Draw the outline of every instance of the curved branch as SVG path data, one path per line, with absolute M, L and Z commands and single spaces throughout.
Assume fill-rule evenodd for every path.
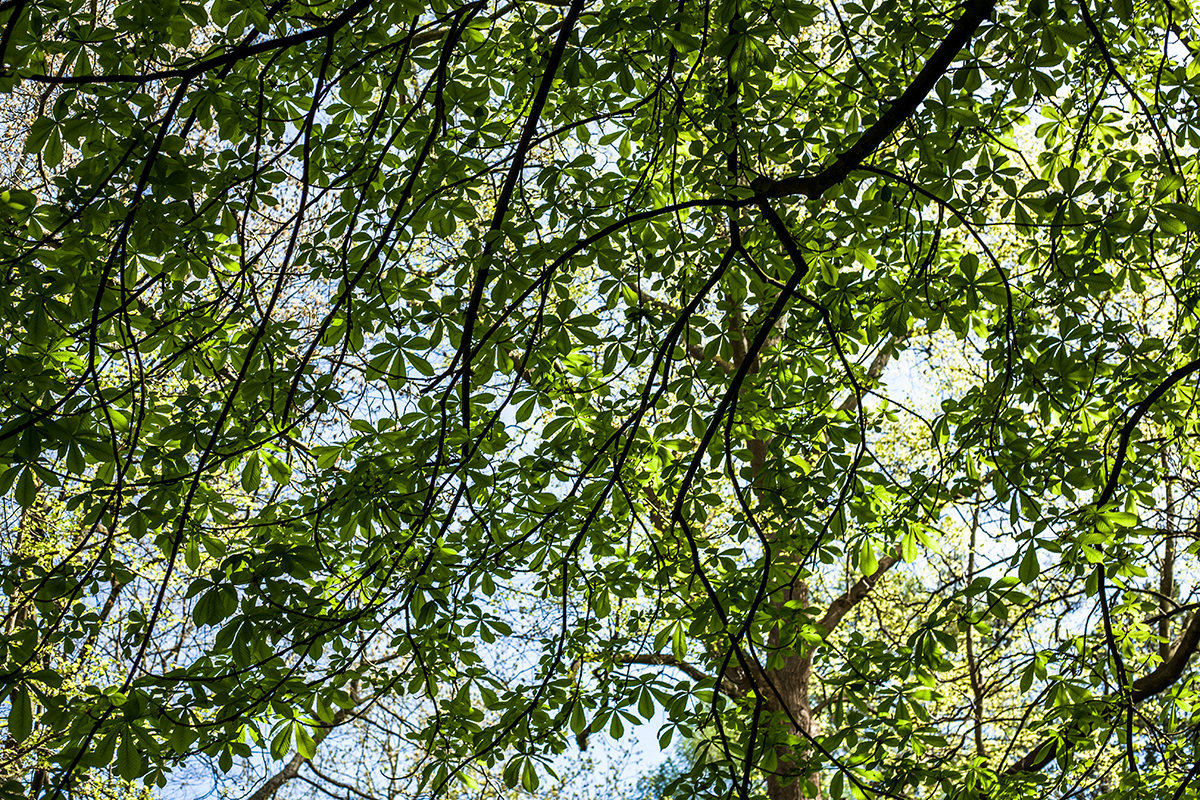
M 865 576 L 859 580 L 846 592 L 831 603 L 826 612 L 818 624 L 825 630 L 826 634 L 833 631 L 840 623 L 847 613 L 866 597 L 880 579 L 899 559 L 891 554 L 879 559 L 877 568 L 870 576 Z
M 252 56 L 276 50 L 284 49 L 334 34 L 370 5 L 371 0 L 358 0 L 340 14 L 324 25 L 255 44 L 247 43 L 219 55 L 198 62 L 187 68 L 178 68 L 143 74 L 116 74 L 56 77 L 41 75 L 29 75 L 23 77 L 33 82 L 66 85 L 113 83 L 131 83 L 139 85 L 172 78 L 191 79 L 217 67 L 223 67 Z
M 870 381 L 878 381 L 891 359 L 894 349 L 901 339 L 892 335 L 876 355 L 867 369 L 866 376 Z M 838 406 L 838 410 L 852 414 L 857 410 L 860 400 L 857 394 L 852 393 Z
M 910 117 L 944 74 L 960 51 L 968 44 L 978 28 L 991 13 L 995 0 L 968 0 L 963 5 L 963 13 L 908 87 L 859 138 L 852 146 L 814 176 L 795 176 L 778 180 L 762 177 L 753 182 L 752 187 L 761 195 L 774 198 L 795 195 L 816 199 L 833 186 L 837 185 L 856 167 L 868 157 Z
M 271 800 L 283 784 L 297 777 L 302 766 L 311 760 L 297 752 L 284 767 L 269 777 L 263 785 L 247 798 L 247 800 Z M 351 699 L 355 702 L 355 706 L 338 710 L 330 723 L 321 725 L 315 732 L 313 736 L 314 742 L 318 745 L 325 739 L 332 730 L 344 723 L 350 718 L 359 716 L 353 709 L 361 702 L 355 690 L 351 695 Z
M 1200 359 L 1196 359 L 1173 372 L 1136 406 L 1133 414 L 1122 428 L 1120 435 L 1113 467 L 1097 501 L 1094 506 L 1101 508 L 1109 502 L 1115 492 L 1126 458 L 1126 454 L 1133 431 L 1146 413 L 1171 387 L 1184 378 L 1200 370 Z
M 483 295 L 490 276 L 489 261 L 508 213 L 511 201 L 531 147 L 559 67 L 564 57 L 574 27 L 583 9 L 583 0 L 573 0 L 549 57 L 515 148 L 510 166 L 497 198 L 476 277 L 466 308 L 462 336 L 461 353 L 463 361 L 461 371 L 462 410 L 464 427 L 470 428 L 470 382 L 472 375 L 472 353 L 475 325 L 479 316 Z
M 1180 679 L 1190 658 L 1200 643 L 1200 612 L 1193 615 L 1186 629 L 1172 649 L 1170 656 L 1149 674 L 1133 682 L 1129 703 L 1136 704 L 1161 693 Z M 1074 746 L 1067 735 L 1074 731 L 1074 726 L 1068 726 L 1057 736 L 1044 740 L 1004 771 L 1002 776 L 1011 776 L 1038 771 Z M 1120 698 L 1109 696 L 1115 702 L 1120 702 Z
M 297 777 L 301 767 L 308 759 L 304 756 L 297 753 L 284 768 L 273 775 L 257 790 L 247 800 L 270 800 L 284 783 Z
M 637 297 L 639 302 L 642 306 L 651 308 L 666 316 L 678 316 L 682 311 L 669 303 L 659 300 L 633 283 L 628 283 L 628 287 Z M 685 341 L 685 350 L 691 358 L 697 361 L 710 361 L 726 373 L 730 373 L 737 369 L 735 365 L 730 363 L 718 355 L 713 355 L 710 359 L 706 354 L 705 347 Z
M 1168 656 L 1154 671 L 1132 683 L 1132 698 L 1135 703 L 1140 702 L 1162 692 L 1180 678 L 1191 656 L 1200 644 L 1200 612 L 1193 615 L 1187 627 Z

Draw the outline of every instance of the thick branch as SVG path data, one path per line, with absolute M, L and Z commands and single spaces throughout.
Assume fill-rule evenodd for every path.
M 995 0 L 968 0 L 963 5 L 963 13 L 909 86 L 863 135 L 848 149 L 814 176 L 797 176 L 776 180 L 765 177 L 757 179 L 752 185 L 758 194 L 774 198 L 796 195 L 817 199 L 830 188 L 840 183 L 849 173 L 864 161 L 910 117 L 944 74 L 960 51 L 968 44 L 980 25 L 991 14 Z
M 1200 642 L 1200 612 L 1193 615 L 1185 631 L 1172 649 L 1171 655 L 1149 674 L 1133 682 L 1130 703 L 1136 704 L 1156 695 L 1170 687 L 1181 677 L 1188 662 Z M 1068 728 L 1059 736 L 1044 740 L 1006 770 L 1003 774 L 1009 776 L 1039 771 L 1061 754 L 1073 747 L 1074 743 L 1067 740 L 1072 729 Z
M 189 80 L 205 72 L 234 63 L 249 57 L 290 47 L 332 35 L 351 22 L 353 18 L 370 5 L 370 0 L 358 0 L 328 23 L 308 30 L 299 31 L 285 36 L 253 44 L 248 42 L 219 55 L 202 60 L 186 68 L 174 68 L 141 75 L 133 74 L 116 74 L 56 77 L 41 75 L 23 76 L 29 81 L 61 85 L 95 84 L 100 83 L 124 83 L 143 84 L 171 78 L 182 78 Z
M 898 560 L 895 556 L 889 555 L 880 558 L 878 567 L 871 575 L 862 577 L 845 593 L 832 602 L 819 623 L 826 633 L 832 632 L 840 623 L 847 613 L 851 610 L 868 595 L 878 581 Z
M 523 170 L 556 75 L 565 53 L 574 26 L 583 9 L 583 0 L 573 0 L 547 62 L 515 148 L 509 168 L 498 194 L 481 260 L 465 313 L 460 354 L 463 360 L 461 375 L 462 410 L 464 427 L 470 429 L 470 387 L 474 341 L 474 328 L 480 312 L 484 292 L 490 277 L 490 259 L 508 213 L 510 204 Z
M 284 783 L 297 777 L 300 769 L 309 759 L 297 752 L 283 768 L 268 778 L 266 782 L 247 799 L 249 800 L 270 800 Z M 353 707 L 348 709 L 341 709 L 335 714 L 332 722 L 327 725 L 322 725 L 315 733 L 313 737 L 315 743 L 319 745 L 333 729 L 339 726 L 354 714 Z M 358 702 L 357 692 L 352 692 L 352 699 Z
M 897 339 L 893 336 L 879 351 L 868 368 L 867 377 L 873 381 L 878 381 L 892 356 L 892 349 L 897 343 Z M 839 405 L 839 410 L 850 413 L 856 411 L 860 400 L 858 394 L 852 393 Z
M 247 800 L 270 800 L 282 785 L 297 776 L 301 767 L 308 759 L 297 753 L 283 769 L 273 775 L 256 791 Z
M 1142 418 L 1156 402 L 1173 386 L 1186 377 L 1200 370 L 1200 359 L 1197 359 L 1174 371 L 1134 408 L 1134 412 L 1121 430 L 1112 469 L 1095 505 L 1098 509 L 1104 507 L 1112 498 L 1120 478 L 1132 434 Z
M 1148 625 L 1152 625 L 1161 621 L 1192 610 L 1200 609 L 1200 603 L 1189 603 L 1155 615 L 1142 621 Z
M 1185 630 L 1167 658 L 1151 673 L 1133 682 L 1132 687 L 1133 702 L 1137 703 L 1162 692 L 1180 678 L 1190 658 L 1200 643 L 1200 612 L 1193 616 Z

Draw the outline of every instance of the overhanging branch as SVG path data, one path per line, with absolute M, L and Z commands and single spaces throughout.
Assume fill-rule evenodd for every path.
M 302 766 L 311 759 L 297 752 L 286 765 L 268 778 L 262 786 L 249 796 L 248 800 L 271 800 L 282 785 L 297 777 Z M 348 721 L 350 718 L 359 716 L 361 712 L 356 712 L 355 708 L 361 701 L 356 691 L 352 691 L 351 698 L 355 705 L 350 708 L 340 709 L 336 712 L 331 723 L 323 724 L 313 733 L 313 741 L 318 745 L 326 738 L 331 731 Z
M 796 176 L 775 180 L 765 176 L 753 181 L 752 188 L 761 196 L 776 198 L 801 194 L 810 199 L 817 199 L 833 186 L 838 184 L 887 140 L 904 121 L 910 117 L 944 74 L 960 51 L 968 44 L 978 28 L 991 13 L 995 0 L 968 0 L 963 5 L 963 12 L 950 31 L 908 87 L 859 138 L 851 147 L 813 176 Z
M 1193 615 L 1187 627 L 1172 649 L 1170 656 L 1149 674 L 1133 682 L 1128 703 L 1136 704 L 1159 694 L 1179 680 L 1190 658 L 1200 643 L 1200 612 Z M 1074 745 L 1069 734 L 1077 731 L 1076 726 L 1067 726 L 1059 735 L 1044 740 L 1004 771 L 1001 775 L 1010 777 L 1026 773 L 1039 771 L 1052 761 L 1069 751 Z M 1124 706 L 1126 702 L 1115 696 L 1111 700 Z

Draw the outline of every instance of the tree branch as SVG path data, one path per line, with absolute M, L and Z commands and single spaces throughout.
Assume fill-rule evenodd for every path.
M 566 51 L 574 26 L 583 9 L 583 0 L 573 0 L 557 38 L 553 49 L 550 53 L 512 156 L 512 160 L 498 195 L 480 261 L 481 265 L 477 272 L 465 312 L 460 351 L 463 363 L 460 371 L 463 423 L 465 428 L 470 429 L 470 405 L 473 349 L 476 345 L 474 341 L 474 327 L 479 316 L 484 292 L 490 277 L 490 259 L 499 234 L 507 217 L 510 204 L 523 170 L 555 78 Z M 486 337 L 477 345 L 481 348 Z
M 283 769 L 273 775 L 257 790 L 247 800 L 270 800 L 282 785 L 297 776 L 301 767 L 308 759 L 297 753 Z
M 900 340 L 893 336 L 885 344 L 872 361 L 867 371 L 867 377 L 873 381 L 878 381 L 892 356 L 892 349 Z M 859 403 L 859 395 L 852 393 L 838 406 L 839 410 L 849 413 L 856 411 Z
M 1190 658 L 1200 643 L 1200 613 L 1196 613 L 1166 659 L 1151 673 L 1133 682 L 1129 704 L 1136 704 L 1156 695 L 1173 685 L 1181 677 Z M 1068 735 L 1075 730 L 1073 725 L 1061 730 L 1061 735 L 1044 740 L 1004 771 L 1003 776 L 1011 776 L 1038 771 L 1074 746 L 1073 742 L 1068 741 Z M 1113 702 L 1120 702 L 1119 698 L 1112 697 Z
M 991 14 L 995 0 L 967 0 L 963 5 L 963 13 L 909 86 L 858 139 L 855 144 L 826 166 L 816 176 L 797 176 L 776 180 L 764 176 L 755 180 L 751 185 L 759 195 L 774 198 L 796 195 L 802 195 L 810 199 L 817 199 L 833 186 L 838 184 L 878 148 L 904 121 L 910 117 L 944 74 L 960 51 L 967 46 L 978 27 Z
M 1120 478 L 1132 434 L 1142 418 L 1149 410 L 1171 387 L 1184 378 L 1200 370 L 1200 359 L 1196 359 L 1172 372 L 1144 399 L 1136 406 L 1133 413 L 1121 430 L 1112 469 L 1095 504 L 1096 509 L 1103 508 L 1112 498 Z
M 678 309 L 663 301 L 659 300 L 633 284 L 628 284 L 629 288 L 637 295 L 639 302 L 643 305 L 657 309 L 660 313 L 676 316 L 680 313 Z M 710 360 L 723 371 L 727 373 L 733 372 L 736 367 L 716 354 L 710 358 L 706 356 L 704 348 L 696 344 L 686 343 L 685 347 L 689 356 L 698 361 Z
M 1144 624 L 1151 625 L 1171 618 L 1177 615 L 1193 610 L 1200 609 L 1200 603 L 1188 603 L 1190 604 L 1180 606 L 1158 614 L 1143 620 Z
M 1132 686 L 1133 702 L 1137 703 L 1162 692 L 1180 678 L 1190 658 L 1200 643 L 1200 612 L 1193 615 L 1187 627 L 1167 658 L 1151 673 L 1133 682 Z
M 679 670 L 697 681 L 712 681 L 718 685 L 721 691 L 730 696 L 737 698 L 743 697 L 746 693 L 732 681 L 726 678 L 717 679 L 709 675 L 698 668 L 669 654 L 629 654 L 616 657 L 617 663 L 653 666 L 668 666 Z
M 262 786 L 246 799 L 248 800 L 270 800 L 284 783 L 297 777 L 301 768 L 309 759 L 297 752 L 288 763 L 280 770 L 268 778 Z M 319 745 L 330 732 L 354 715 L 354 707 L 341 709 L 335 714 L 332 722 L 326 725 L 322 725 L 314 734 L 313 738 L 315 743 Z M 358 704 L 357 692 L 353 692 L 352 699 Z
M 364 792 L 357 788 L 347 783 L 337 780 L 317 769 L 310 759 L 307 763 L 308 768 L 319 778 L 337 787 L 359 796 L 368 800 L 375 800 L 375 796 Z M 304 775 L 299 776 L 303 780 L 307 780 Z
M 207 71 L 228 65 L 249 57 L 276 50 L 284 49 L 334 34 L 351 22 L 356 15 L 370 6 L 370 0 L 359 0 L 324 25 L 255 44 L 246 43 L 217 56 L 201 60 L 186 68 L 176 68 L 143 74 L 114 74 L 58 77 L 39 75 L 28 75 L 23 78 L 35 82 L 64 85 L 111 83 L 124 83 L 143 84 L 171 78 L 182 78 L 189 80 Z
M 878 581 L 899 559 L 891 554 L 880 558 L 878 567 L 871 575 L 862 577 L 846 592 L 832 602 L 823 616 L 819 623 L 826 633 L 832 632 L 840 623 L 847 613 L 851 610 L 868 595 Z

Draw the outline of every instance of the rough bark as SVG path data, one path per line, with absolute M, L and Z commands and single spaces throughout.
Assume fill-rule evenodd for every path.
M 816 200 L 832 187 L 840 183 L 847 175 L 861 164 L 910 117 L 944 74 L 960 51 L 969 44 L 979 26 L 989 17 L 994 5 L 994 0 L 968 0 L 963 6 L 963 12 L 947 36 L 931 56 L 906 90 L 880 116 L 877 121 L 861 135 L 854 145 L 829 163 L 814 176 L 797 176 L 776 180 L 761 178 L 753 182 L 753 189 L 766 197 L 777 198 L 794 195 L 801 195 Z
M 1169 476 L 1169 466 L 1166 451 L 1161 456 L 1164 473 L 1168 475 L 1165 486 L 1165 529 L 1164 552 L 1160 571 L 1159 600 L 1160 619 L 1158 625 L 1158 634 L 1163 640 L 1160 644 L 1160 654 L 1165 660 L 1170 654 L 1170 612 L 1175 605 L 1176 593 L 1174 574 L 1175 551 L 1174 547 L 1175 529 L 1175 516 L 1173 482 Z
M 787 711 L 789 733 L 797 733 L 806 737 L 813 734 L 813 717 L 810 699 L 811 667 L 811 655 L 794 654 L 786 658 L 781 669 L 769 673 L 770 688 L 765 692 L 768 699 L 768 707 L 775 711 Z M 771 800 L 799 800 L 805 796 L 804 790 L 805 780 L 803 762 L 808 759 L 805 752 L 795 753 L 786 748 L 780 748 L 777 752 L 779 771 L 768 774 L 768 794 Z M 786 601 L 798 601 L 802 608 L 808 606 L 809 594 L 807 583 L 797 581 L 786 592 Z M 777 626 L 768 637 L 768 648 L 773 650 L 785 645 L 782 632 Z M 806 777 L 817 786 L 817 797 L 821 796 L 818 773 L 813 772 Z
M 301 767 L 308 759 L 297 753 L 283 768 L 268 778 L 264 784 L 250 796 L 248 800 L 270 800 L 283 784 L 297 776 Z
M 754 181 L 753 187 L 760 197 L 759 208 L 798 271 L 806 272 L 808 268 L 801 249 L 767 199 L 796 195 L 818 199 L 873 154 L 917 108 L 992 11 L 994 0 L 966 0 L 961 16 L 906 90 L 853 145 L 814 176 L 798 176 L 776 180 L 764 177 Z M 770 673 L 768 697 L 771 708 L 788 711 L 788 732 L 807 738 L 813 735 L 813 719 L 809 695 L 812 673 L 812 649 L 808 648 L 785 658 L 782 668 Z M 820 622 L 826 632 L 832 631 L 852 608 L 868 594 L 883 574 L 895 564 L 895 556 L 882 558 L 876 572 L 859 580 L 843 595 L 832 602 Z M 803 755 L 785 751 L 779 754 L 780 772 L 768 776 L 768 793 L 771 800 L 800 800 L 804 795 L 804 780 L 799 779 L 804 768 L 796 762 L 806 760 Z M 774 599 L 778 605 L 794 600 L 800 601 L 800 607 L 808 606 L 808 587 L 804 583 L 792 581 L 784 596 Z M 890 356 L 890 348 L 885 346 L 871 366 L 872 378 L 881 374 Z M 765 462 L 766 443 L 756 439 L 749 445 L 753 462 Z M 785 638 L 777 628 L 769 636 L 768 646 L 777 648 Z M 850 411 L 857 408 L 860 398 L 856 391 L 840 408 Z M 807 776 L 816 783 L 817 774 Z M 818 783 L 816 795 L 820 797 L 821 791 Z
M 969 624 L 966 628 L 965 638 L 968 674 L 972 693 L 973 731 L 977 756 L 986 757 L 986 750 L 983 738 L 983 712 L 984 694 L 980 670 L 974 647 L 974 626 Z M 975 577 L 977 535 L 979 526 L 979 506 L 978 501 L 973 510 L 968 559 L 968 566 L 965 585 L 971 586 Z

